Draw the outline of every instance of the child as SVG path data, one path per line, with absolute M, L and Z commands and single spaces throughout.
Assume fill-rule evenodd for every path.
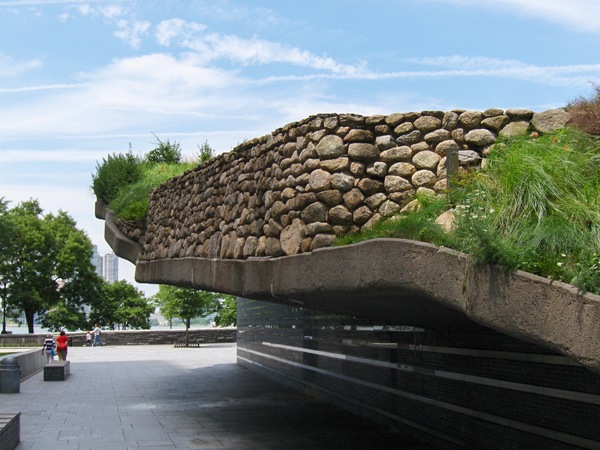
M 52 334 L 48 334 L 45 339 L 43 345 L 42 349 L 42 353 L 43 355 L 44 353 L 47 358 L 47 363 L 49 363 L 54 360 L 55 349 L 55 345 L 56 345 L 55 341 L 52 336 Z
M 86 333 L 84 346 L 90 346 L 92 342 L 92 339 L 91 332 L 89 331 Z

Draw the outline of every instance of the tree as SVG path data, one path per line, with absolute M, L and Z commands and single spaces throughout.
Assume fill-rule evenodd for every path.
M 232 326 L 237 326 L 237 297 L 230 295 L 223 295 L 221 300 L 215 320 L 216 325 L 224 327 L 234 325 Z
M 219 304 L 218 298 L 219 294 L 200 290 L 182 288 L 166 285 L 160 285 L 158 293 L 154 297 L 155 304 L 160 308 L 161 312 L 166 318 L 171 319 L 175 317 L 179 318 L 184 322 L 186 331 L 186 346 L 189 344 L 188 333 L 192 319 L 198 317 L 204 317 L 217 311 Z
M 24 313 L 29 332 L 34 333 L 34 318 L 37 313 L 42 319 L 52 310 L 62 305 L 58 310 L 75 310 L 84 304 L 91 302 L 98 291 L 100 281 L 91 262 L 93 250 L 92 243 L 82 230 L 77 229 L 75 221 L 66 213 L 61 211 L 56 215 L 50 214 L 44 215 L 37 200 L 28 200 L 9 210 L 4 205 L 3 220 L 8 222 L 11 230 L 10 234 L 12 242 L 0 255 L 0 266 L 4 283 L 8 287 L 11 306 L 20 310 Z M 60 315 L 54 314 L 53 321 L 60 320 Z
M 118 328 L 125 329 L 150 329 L 149 317 L 154 311 L 154 306 L 144 297 L 143 293 L 127 282 L 122 279 L 113 283 L 104 283 L 99 296 L 92 304 L 92 311 L 90 315 L 90 319 L 92 323 L 98 323 L 108 327 L 113 330 Z
M 205 162 L 211 160 L 214 156 L 214 150 L 210 146 L 206 140 L 201 146 L 199 144 L 198 147 L 199 151 L 198 156 L 200 163 Z

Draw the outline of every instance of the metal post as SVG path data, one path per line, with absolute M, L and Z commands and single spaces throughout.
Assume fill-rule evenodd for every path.
M 5 279 L 2 279 L 3 288 L 2 309 L 3 318 L 1 335 L 2 334 L 7 334 L 6 327 L 6 320 L 7 298 L 8 295 L 7 290 L 7 283 Z

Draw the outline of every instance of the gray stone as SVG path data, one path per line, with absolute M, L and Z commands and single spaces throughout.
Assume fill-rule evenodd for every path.
M 382 178 L 387 174 L 388 168 L 387 164 L 383 162 L 379 161 L 376 162 L 371 164 L 367 166 L 366 171 L 367 174 L 373 176 L 377 177 Z
M 450 152 L 454 153 L 459 151 L 462 147 L 454 140 L 447 140 L 439 143 L 435 148 L 435 152 L 442 157 L 444 157 Z
M 396 127 L 393 132 L 397 135 L 403 135 L 412 132 L 415 128 L 415 126 L 410 122 L 404 122 Z
M 532 110 L 522 109 L 508 109 L 505 113 L 511 120 L 512 121 L 529 121 L 532 117 L 534 113 Z
M 402 146 L 400 147 L 396 147 L 383 151 L 380 156 L 381 161 L 389 164 L 399 162 L 405 161 L 409 161 L 412 157 L 413 151 L 410 147 L 406 146 Z
M 441 158 L 437 153 L 430 151 L 423 151 L 418 153 L 413 157 L 412 161 L 414 165 L 417 169 L 425 169 L 434 170 L 437 166 Z
M 441 227 L 445 232 L 449 232 L 453 229 L 456 218 L 453 210 L 447 210 L 440 215 L 436 218 L 435 223 L 441 226 Z
M 469 164 L 478 163 L 482 159 L 480 155 L 476 152 L 472 150 L 461 150 L 459 153 L 459 159 L 460 163 L 465 164 Z
M 491 131 L 487 129 L 476 129 L 468 132 L 465 136 L 465 140 L 468 144 L 473 145 L 479 147 L 483 147 L 495 143 L 496 139 L 496 135 Z
M 399 162 L 401 163 L 396 163 L 391 166 L 388 173 L 390 175 L 394 175 L 404 177 L 409 177 L 417 171 L 414 165 L 409 163 L 403 162 Z
M 456 128 L 458 124 L 458 114 L 454 112 L 446 112 L 442 120 L 442 127 L 447 130 L 450 131 Z
M 348 155 L 355 160 L 363 162 L 370 162 L 375 161 L 380 157 L 380 153 L 376 146 L 372 144 L 366 143 L 353 143 L 348 145 Z
M 428 145 L 434 145 L 440 142 L 447 140 L 451 138 L 451 133 L 444 129 L 439 129 L 431 132 L 425 135 L 424 139 Z
M 258 242 L 258 238 L 255 236 L 249 236 L 246 240 L 243 251 L 243 255 L 245 259 L 246 258 L 253 256 L 257 255 Z
M 436 175 L 432 171 L 428 170 L 419 170 L 412 175 L 411 180 L 413 186 L 418 187 L 425 186 L 425 187 L 429 186 L 433 186 L 437 180 Z
M 302 220 L 306 223 L 318 222 L 322 222 L 326 221 L 328 206 L 321 202 L 315 202 L 308 206 L 302 211 L 301 216 Z
M 421 116 L 415 120 L 414 125 L 417 130 L 424 134 L 431 132 L 442 127 L 442 121 L 436 117 L 432 116 Z
M 316 147 L 316 151 L 321 159 L 333 159 L 345 154 L 346 150 L 343 141 L 339 136 L 333 135 L 327 135 L 321 139 L 318 143 Z
M 563 109 L 552 109 L 554 110 L 549 110 L 539 113 L 534 114 L 531 120 L 531 123 L 536 131 L 544 133 L 563 128 L 567 125 L 571 117 L 570 113 L 569 113 Z
M 421 131 L 417 130 L 415 130 L 407 134 L 399 136 L 396 140 L 396 143 L 400 146 L 406 145 L 410 145 L 420 141 L 422 136 Z
M 353 129 L 344 137 L 343 141 L 347 143 L 362 142 L 372 142 L 374 138 L 373 134 L 370 130 L 364 129 Z
M 394 201 L 387 200 L 381 205 L 379 209 L 379 213 L 384 217 L 390 217 L 399 212 L 401 208 L 400 207 L 397 203 L 393 202 Z
M 353 216 L 351 212 L 343 206 L 339 205 L 334 207 L 329 210 L 329 222 L 334 225 L 349 225 L 353 223 Z
M 370 220 L 374 213 L 371 209 L 366 206 L 362 206 L 353 212 L 352 217 L 354 224 L 361 226 Z
M 311 251 L 320 248 L 329 247 L 335 242 L 336 238 L 335 234 L 317 234 L 313 239 L 311 245 Z
M 290 225 L 281 232 L 280 240 L 281 248 L 286 255 L 294 255 L 299 253 L 303 240 L 307 233 L 307 228 L 302 221 L 298 219 L 294 219 Z
M 463 128 L 471 129 L 475 128 L 479 126 L 483 118 L 483 114 L 478 111 L 466 111 L 459 115 L 458 119 L 460 126 L 465 127 Z
M 368 178 L 363 178 L 358 182 L 357 186 L 366 196 L 370 196 L 378 192 L 383 191 L 384 186 L 381 181 L 375 180 Z
M 527 134 L 530 126 L 530 123 L 527 121 L 516 121 L 508 124 L 499 132 L 499 136 L 504 138 L 508 138 L 515 137 L 521 135 Z
M 406 179 L 399 176 L 389 175 L 385 177 L 384 185 L 386 192 L 398 192 L 407 190 L 412 188 L 411 183 Z
M 350 159 L 345 156 L 338 158 L 334 159 L 324 160 L 320 162 L 319 167 L 325 170 L 332 172 L 343 171 L 348 169 L 350 165 Z
M 281 247 L 280 241 L 276 238 L 272 237 L 266 238 L 265 247 L 265 253 L 267 256 L 276 257 L 283 256 L 284 253 Z
M 334 206 L 339 205 L 342 201 L 342 193 L 336 189 L 331 189 L 333 190 L 322 191 L 317 194 L 318 200 L 324 203 L 329 206 Z
M 385 119 L 385 123 L 389 125 L 390 126 L 394 127 L 401 123 L 401 122 L 405 120 L 405 115 L 401 113 L 393 113 L 391 114 L 386 116 Z
M 377 147 L 380 151 L 383 151 L 392 148 L 396 146 L 393 136 L 389 135 L 385 135 L 383 136 L 378 136 L 375 141 L 375 143 Z
M 346 192 L 354 188 L 355 178 L 351 175 L 343 173 L 334 173 L 331 178 L 331 185 L 333 188 L 343 192 Z
M 309 177 L 309 183 L 311 191 L 317 192 L 330 189 L 332 176 L 330 173 L 320 169 L 317 169 L 312 172 Z
M 378 210 L 381 205 L 387 198 L 387 196 L 383 193 L 377 193 L 372 195 L 365 199 L 365 205 L 369 207 L 372 211 Z
M 344 203 L 348 208 L 352 209 L 356 208 L 363 203 L 365 198 L 362 192 L 358 188 L 354 188 L 343 195 L 343 199 Z
M 510 119 L 508 116 L 502 114 L 484 119 L 480 124 L 484 127 L 490 129 L 496 132 L 498 132 L 509 123 Z

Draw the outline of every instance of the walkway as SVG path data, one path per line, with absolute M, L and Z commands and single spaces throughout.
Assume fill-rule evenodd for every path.
M 65 382 L 44 382 L 41 372 L 22 383 L 20 394 L 0 394 L 0 412 L 21 412 L 21 443 L 18 450 L 216 449 L 356 449 L 389 448 L 424 449 L 431 447 L 425 446 L 277 384 L 237 365 L 235 344 L 218 344 L 194 349 L 176 348 L 169 346 L 135 346 L 84 348 L 70 348 L 71 375 Z

